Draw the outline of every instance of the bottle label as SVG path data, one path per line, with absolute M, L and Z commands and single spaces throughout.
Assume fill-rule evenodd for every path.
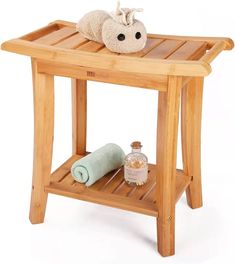
M 136 169 L 130 168 L 125 166 L 124 169 L 124 177 L 127 182 L 136 183 L 137 185 L 141 185 L 147 181 L 148 173 L 148 168 L 147 166 L 143 168 Z

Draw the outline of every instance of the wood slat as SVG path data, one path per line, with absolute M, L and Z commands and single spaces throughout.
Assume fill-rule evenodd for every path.
M 149 175 L 147 183 L 143 186 L 135 187 L 126 184 L 124 180 L 124 172 L 123 167 L 117 170 L 115 170 L 107 174 L 94 184 L 89 187 L 87 187 L 83 184 L 74 181 L 73 177 L 71 176 L 70 169 L 74 161 L 75 161 L 82 157 L 81 155 L 74 155 L 58 168 L 51 176 L 51 181 L 50 185 L 46 187 L 46 191 L 49 192 L 83 200 L 98 203 L 123 209 L 150 215 L 156 216 L 157 212 L 155 203 L 156 197 L 156 180 L 157 166 L 155 165 L 149 164 Z M 177 170 L 176 177 L 176 201 L 178 200 L 191 181 L 191 177 L 186 176 L 181 170 Z
M 180 60 L 191 60 L 198 59 L 198 56 L 202 56 L 206 51 L 207 47 L 207 43 L 206 42 L 198 41 L 187 41 L 185 44 L 178 49 L 172 54 L 167 58 L 170 59 L 175 60 L 173 59 Z
M 41 37 L 33 41 L 40 44 L 49 45 L 53 45 L 76 33 L 78 31 L 74 28 L 68 27 L 64 27 L 58 30 Z
M 147 192 L 141 196 L 140 200 L 146 200 L 146 197 L 152 197 L 148 200 L 152 203 L 155 202 L 156 198 L 156 181 L 152 186 L 148 191 L 149 192 Z M 152 196 L 153 194 L 153 198 Z
M 70 171 L 71 170 L 67 169 L 69 170 L 61 169 L 61 173 L 60 178 L 59 177 L 57 181 L 56 181 L 52 179 L 51 182 L 61 183 L 59 182 L 61 182 L 69 175 Z
M 104 47 L 97 52 L 100 54 L 105 54 L 117 56 L 119 55 L 119 53 L 113 52 L 108 49 L 109 48 Z
M 161 59 L 165 59 L 169 56 L 180 47 L 185 43 L 185 41 L 179 40 L 165 40 L 159 45 L 144 56 L 144 58 Z
M 72 185 L 75 181 L 71 174 L 72 173 L 68 173 L 66 177 L 61 181 L 61 184 L 70 185 Z
M 112 193 L 121 185 L 124 180 L 123 173 L 123 167 L 122 169 L 118 171 L 119 172 L 115 175 L 116 176 L 112 178 L 111 181 L 110 181 L 102 188 L 101 189 L 102 192 L 111 193 Z
M 119 184 L 119 187 L 112 193 L 115 194 L 123 196 L 128 196 L 128 194 L 132 192 L 135 188 L 136 187 L 131 185 L 127 184 L 124 180 L 120 186 Z
M 151 89 L 161 91 L 166 91 L 167 87 L 167 82 L 168 78 L 164 75 L 142 74 L 129 73 L 114 71 L 105 70 L 88 67 L 82 67 L 75 65 L 68 65 L 60 63 L 51 63 L 43 61 L 39 61 L 38 65 L 39 69 L 39 72 L 46 73 L 53 75 L 73 78 L 85 80 L 89 80 L 103 82 L 115 84 L 132 86 L 137 87 L 141 87 L 147 89 Z
M 104 46 L 105 45 L 97 42 L 91 41 L 90 41 L 77 48 L 77 50 L 81 51 L 92 52 L 96 52 L 103 48 Z
M 221 42 L 221 41 L 225 43 L 225 49 L 229 50 L 234 48 L 234 43 L 232 39 L 224 37 L 213 37 L 189 36 L 178 36 L 172 35 L 154 34 L 148 34 L 148 37 L 151 38 L 171 39 L 182 40 L 203 41 L 206 42 L 209 44 L 209 48 L 210 48 L 216 44 L 217 42 Z M 58 26 L 59 27 L 69 26 L 72 27 L 76 27 L 76 23 L 66 21 L 62 20 L 56 20 L 49 24 L 53 24 Z
M 152 50 L 152 49 L 156 47 L 165 40 L 161 39 L 151 38 L 148 38 L 146 44 L 146 45 L 143 50 L 140 51 L 135 53 L 126 54 L 122 54 L 122 56 L 141 57 L 142 57 Z
M 184 175 L 182 171 L 181 170 L 177 170 L 176 175 L 176 193 L 175 202 L 177 202 L 180 198 L 187 187 L 190 183 L 192 179 L 191 178 L 191 177 Z M 154 188 L 142 199 L 149 202 L 156 202 L 156 188 Z
M 59 26 L 56 24 L 51 24 L 49 25 L 48 25 L 44 27 L 29 33 L 21 37 L 20 39 L 31 41 L 33 41 L 43 36 L 55 31 L 59 29 Z
M 148 59 L 139 58 L 123 56 L 100 55 L 99 53 L 78 51 L 80 50 L 63 49 L 53 46 L 41 44 L 20 39 L 13 39 L 2 44 L 1 47 L 4 50 L 26 55 L 36 58 L 39 60 L 45 60 L 49 62 L 71 65 L 76 65 L 82 67 L 91 67 L 91 64 L 95 69 L 109 70 L 118 73 L 127 73 L 150 74 L 178 76 L 207 76 L 211 71 L 211 67 L 208 63 L 201 61 L 192 61 Z
M 153 203 L 156 202 L 156 188 L 153 188 L 146 194 L 147 195 L 142 198 L 144 199 L 140 199 L 146 201 Z
M 221 42 L 217 42 L 215 45 L 214 44 L 211 48 L 201 59 L 203 61 L 209 63 L 211 63 L 219 54 L 221 52 L 225 49 L 226 49 L 226 43 L 223 41 L 219 41 Z
M 74 155 L 65 162 L 57 169 L 51 174 L 51 182 L 59 182 L 63 177 L 69 173 L 72 165 L 75 161 L 80 159 L 81 158 L 83 157 L 78 155 Z
M 154 38 L 172 39 L 177 40 L 183 40 L 188 41 L 186 40 L 197 41 L 202 41 L 207 42 L 208 46 L 209 49 L 217 43 L 220 42 L 224 42 L 225 44 L 225 50 L 230 50 L 234 48 L 234 43 L 232 39 L 224 37 L 213 37 L 189 36 L 179 36 L 171 35 L 153 34 L 148 34 L 149 37 Z
M 56 38 L 58 32 L 69 31 L 73 32 L 72 35 L 77 33 L 76 24 L 74 23 L 63 21 L 57 21 L 43 28 L 30 33 L 20 38 L 13 39 L 5 42 L 1 46 L 2 49 L 8 51 L 26 55 L 38 59 L 54 62 L 63 63 L 69 65 L 76 65 L 82 67 L 90 67 L 92 66 L 97 69 L 108 70 L 117 72 L 149 74 L 180 76 L 207 76 L 211 71 L 210 62 L 223 50 L 233 48 L 234 44 L 232 40 L 228 38 L 193 37 L 191 36 L 177 36 L 148 34 L 148 38 L 153 39 L 163 39 L 164 41 L 157 47 L 155 47 L 143 57 L 148 59 L 138 58 L 143 55 L 141 54 L 126 56 L 118 56 L 111 54 L 105 54 L 105 48 L 103 57 L 101 53 L 92 52 L 88 53 L 76 51 L 72 48 L 66 46 L 70 43 L 66 41 L 65 48 L 53 46 L 71 36 L 64 35 L 57 40 L 51 42 L 50 38 Z M 193 61 L 189 60 L 164 60 L 178 49 L 182 43 L 187 41 L 199 41 L 206 42 L 208 50 L 212 47 L 213 51 L 205 55 L 202 60 Z M 172 43 L 177 45 L 172 47 Z M 40 42 L 47 43 L 42 45 Z M 148 42 L 146 48 L 148 50 Z
M 72 49 L 77 48 L 90 40 L 87 39 L 85 38 L 80 34 L 78 33 L 74 35 L 73 35 L 70 37 L 54 45 L 57 47 L 68 49 Z
M 77 23 L 67 21 L 63 20 L 57 20 L 53 21 L 48 25 L 55 24 L 60 28 L 64 27 L 64 26 L 68 27 L 72 27 L 73 28 L 77 27 Z
M 152 216 L 157 217 L 158 213 L 155 204 L 144 201 L 133 200 L 128 198 L 108 193 L 93 191 L 89 188 L 84 187 L 84 185 L 80 184 L 77 190 L 74 186 L 59 186 L 55 182 L 49 186 L 45 188 L 46 192 L 73 198 L 86 201 L 104 205 L 130 211 Z
M 114 171 L 113 171 L 109 173 L 96 182 L 93 186 L 92 184 L 92 189 L 95 190 L 99 191 L 100 190 L 103 188 L 104 188 L 105 185 L 109 183 L 108 182 L 112 180 L 113 176 L 114 178 L 117 173 L 118 173 L 119 169 Z
M 149 174 L 147 183 L 142 186 L 134 187 L 129 185 L 124 182 L 124 172 L 123 167 L 119 169 L 112 171 L 88 188 L 94 191 L 99 191 L 107 193 L 112 193 L 121 196 L 127 196 L 132 199 L 136 200 L 140 200 L 142 199 L 151 202 L 155 201 L 155 196 L 152 200 L 152 190 L 154 193 L 156 182 L 156 177 L 157 169 L 156 165 L 149 164 Z M 80 155 L 74 155 L 60 166 L 56 171 L 52 173 L 51 178 L 52 183 L 66 184 L 71 184 L 74 180 L 71 175 L 70 171 L 71 167 L 74 162 L 83 157 Z M 177 194 L 176 196 L 179 198 L 181 194 L 191 180 L 191 178 L 183 174 L 182 170 L 177 170 L 176 176 L 177 180 L 176 192 Z M 77 186 L 83 186 L 84 184 L 77 183 Z

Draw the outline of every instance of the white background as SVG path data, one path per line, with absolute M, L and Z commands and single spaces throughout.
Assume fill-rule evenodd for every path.
M 235 209 L 235 174 L 234 170 L 235 156 L 235 88 L 234 81 L 235 55 L 234 51 L 224 52 L 213 63 L 213 72 L 205 81 L 203 105 L 202 138 L 202 166 L 204 205 L 202 209 L 192 210 L 188 208 L 184 195 L 176 207 L 176 256 L 163 259 L 156 251 L 156 222 L 154 218 L 52 195 L 49 196 L 45 223 L 40 225 L 31 225 L 28 219 L 31 183 L 33 140 L 33 108 L 30 58 L 0 51 L 0 197 L 0 263 L 58 263 L 152 263 L 234 263 Z M 157 92 L 148 90 L 131 88 L 99 83 L 89 83 L 88 94 L 88 150 L 92 151 L 108 142 L 117 142 L 127 153 L 130 149 L 129 144 L 134 140 L 141 140 L 144 146 L 143 151 L 149 158 L 150 162 L 155 162 Z M 196 0 L 134 1 L 122 0 L 122 6 L 135 7 L 143 7 L 145 12 L 137 15 L 145 24 L 149 32 L 165 34 L 188 35 L 228 36 L 235 39 L 234 0 Z M 0 42 L 20 36 L 57 19 L 62 19 L 75 22 L 85 13 L 93 9 L 115 10 L 116 0 L 97 1 L 85 0 L 49 1 L 9 0 L 1 3 L 0 28 Z M 53 170 L 71 155 L 70 81 L 59 77 L 56 81 L 56 104 L 55 137 Z M 178 157 L 178 167 L 181 167 L 181 159 Z

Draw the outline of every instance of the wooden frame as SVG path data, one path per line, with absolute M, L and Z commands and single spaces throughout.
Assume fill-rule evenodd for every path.
M 182 124 L 181 128 L 182 142 L 183 166 L 184 173 L 193 177 L 193 179 L 186 192 L 188 205 L 192 208 L 198 208 L 202 206 L 202 198 L 201 175 L 201 128 L 202 108 L 203 86 L 203 78 L 194 78 L 183 88 L 182 93 L 182 112 L 181 119 Z
M 45 214 L 47 199 L 47 193 L 44 188 L 50 183 L 50 178 L 52 158 L 53 131 L 54 127 L 54 79 L 52 75 L 42 74 L 38 73 L 37 64 L 36 60 L 32 60 L 33 83 L 34 97 L 34 152 L 33 171 L 32 190 L 30 210 L 30 221 L 34 224 L 43 222 Z
M 231 39 L 225 38 L 190 37 L 149 34 L 146 46 L 141 52 L 128 55 L 113 53 L 101 44 L 84 39 L 76 30 L 74 23 L 59 20 L 17 39 L 10 40 L 2 44 L 1 49 L 27 55 L 32 57 L 32 63 L 34 98 L 34 156 L 30 219 L 33 224 L 42 223 L 44 219 L 48 193 L 56 194 L 136 212 L 156 217 L 157 225 L 158 252 L 163 256 L 173 255 L 175 251 L 175 205 L 185 190 L 190 208 L 197 208 L 202 206 L 200 147 L 203 78 L 211 72 L 210 64 L 221 51 L 232 49 L 234 45 Z M 159 90 L 157 136 L 157 165 L 149 164 L 149 173 L 148 182 L 140 187 L 133 187 L 125 183 L 123 176 L 123 167 L 111 172 L 89 187 L 74 181 L 70 172 L 71 164 L 86 155 L 87 91 L 87 80 L 119 84 L 157 90 Z M 54 75 L 72 78 L 72 156 L 51 174 L 51 167 L 53 140 L 54 111 Z M 181 130 L 182 140 L 183 170 L 176 169 L 177 138 L 180 100 L 181 102 Z
M 158 251 L 164 256 L 173 255 L 175 251 L 174 247 L 175 225 L 175 217 L 176 175 L 176 164 L 177 142 L 179 107 L 180 97 L 182 85 L 182 77 L 176 77 L 170 76 L 169 79 L 167 92 L 159 92 L 158 108 L 157 153 L 157 160 L 158 168 L 156 180 L 158 184 L 156 189 L 158 217 L 157 225 L 158 243 Z
M 86 136 L 87 130 L 86 131 L 87 124 L 86 126 L 87 114 L 87 80 L 72 79 L 72 85 L 71 89 L 72 101 L 72 154 L 85 155 L 86 151 Z

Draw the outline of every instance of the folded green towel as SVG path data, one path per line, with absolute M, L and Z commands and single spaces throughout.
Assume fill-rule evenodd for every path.
M 75 180 L 81 183 L 85 183 L 86 186 L 90 186 L 98 180 L 109 172 L 120 167 L 124 164 L 125 153 L 123 151 L 117 144 L 109 143 L 90 154 L 80 159 L 73 164 L 71 168 L 71 174 Z

